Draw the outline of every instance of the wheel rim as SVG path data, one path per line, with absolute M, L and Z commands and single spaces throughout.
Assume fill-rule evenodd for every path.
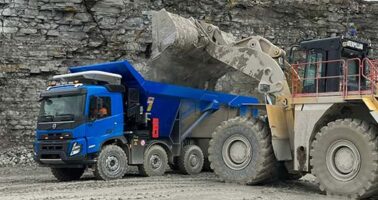
M 188 157 L 190 167 L 195 168 L 198 166 L 199 162 L 199 157 L 194 153 L 193 153 L 189 155 L 189 159 Z
M 119 161 L 117 157 L 113 156 L 108 156 L 106 160 L 106 167 L 108 170 L 108 171 L 112 172 L 117 171 L 120 167 Z
M 160 156 L 159 156 L 155 154 L 153 154 L 150 159 L 150 162 L 152 169 L 156 170 L 154 169 L 158 169 L 160 168 L 162 164 L 162 160 L 161 160 Z
M 327 151 L 326 162 L 327 167 L 331 175 L 338 180 L 343 181 L 348 181 L 354 178 L 358 173 L 360 169 L 361 161 L 361 157 L 359 152 L 356 146 L 351 142 L 347 140 L 338 140 L 331 144 Z
M 241 135 L 234 135 L 230 137 L 225 141 L 225 142 L 222 149 L 222 156 L 225 163 L 228 167 L 235 170 L 239 170 L 243 169 L 248 166 L 251 160 L 252 156 L 251 145 L 247 138 Z

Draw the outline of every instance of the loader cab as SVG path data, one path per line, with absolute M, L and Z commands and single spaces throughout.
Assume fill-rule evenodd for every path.
M 302 78 L 302 93 L 318 93 L 341 92 L 343 85 L 343 76 L 348 74 L 348 82 L 347 84 L 348 90 L 358 90 L 361 84 L 363 86 L 366 81 L 361 75 L 359 69 L 361 65 L 361 61 L 368 56 L 370 48 L 368 43 L 358 40 L 355 38 L 333 37 L 331 38 L 319 39 L 304 41 L 292 52 L 290 52 L 291 58 L 290 57 L 291 63 L 297 66 L 298 75 Z M 347 69 L 347 73 L 343 71 Z

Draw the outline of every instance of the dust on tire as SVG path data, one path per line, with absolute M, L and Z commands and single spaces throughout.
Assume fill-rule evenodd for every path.
M 153 145 L 146 150 L 144 154 L 144 162 L 143 164 L 138 166 L 139 174 L 143 175 L 144 176 L 160 176 L 164 174 L 168 166 L 168 157 L 166 152 L 163 147 L 162 147 L 158 145 Z M 161 165 L 154 167 L 154 165 L 150 162 L 154 159 L 153 156 L 156 156 L 156 159 L 160 159 Z
M 311 146 L 311 158 L 310 162 L 312 169 L 312 173 L 317 177 L 317 181 L 321 190 L 327 192 L 327 194 L 337 196 L 346 196 L 352 198 L 362 198 L 367 197 L 376 192 L 378 181 L 378 151 L 377 149 L 378 145 L 377 136 L 376 138 L 377 129 L 372 125 L 358 119 L 340 119 L 329 123 L 318 132 Z M 349 181 L 339 181 L 337 174 L 333 173 L 330 165 L 326 160 L 329 150 L 336 142 L 345 140 L 352 143 L 358 150 L 361 157 L 360 168 Z
M 234 182 L 242 184 L 256 184 L 267 180 L 271 178 L 275 167 L 275 159 L 271 143 L 271 138 L 268 129 L 264 123 L 256 119 L 248 119 L 240 117 L 237 117 L 224 122 L 216 128 L 212 135 L 212 139 L 210 140 L 209 151 L 209 159 L 211 163 L 211 167 L 218 176 L 223 180 L 227 182 Z M 251 159 L 247 166 L 239 170 L 235 170 L 226 165 L 219 150 L 222 149 L 225 142 L 228 138 L 235 134 L 239 134 L 246 138 L 250 144 L 251 148 Z
M 192 175 L 199 174 L 202 170 L 204 163 L 204 156 L 202 151 L 201 148 L 195 145 L 186 145 L 183 149 L 181 154 L 179 158 L 178 159 L 178 166 L 180 170 L 180 172 L 184 174 L 188 174 Z
M 97 179 L 102 180 L 109 180 L 122 178 L 126 173 L 127 167 L 127 156 L 124 150 L 120 147 L 116 145 L 108 145 L 104 147 L 103 148 L 98 156 L 98 160 L 94 166 L 94 174 Z M 114 170 L 107 165 L 111 165 L 112 164 L 108 162 L 117 162 L 116 164 L 117 166 L 113 168 L 115 169 Z

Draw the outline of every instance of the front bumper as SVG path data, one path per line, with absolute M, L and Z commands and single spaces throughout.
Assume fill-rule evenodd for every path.
M 59 167 L 82 167 L 85 165 L 92 164 L 96 162 L 96 160 L 86 154 L 86 143 L 84 139 L 77 139 L 75 140 L 65 140 L 61 141 L 53 140 L 39 140 L 34 143 L 34 160 L 42 166 Z M 77 155 L 71 156 L 70 155 L 73 143 L 78 142 L 81 146 L 81 151 Z

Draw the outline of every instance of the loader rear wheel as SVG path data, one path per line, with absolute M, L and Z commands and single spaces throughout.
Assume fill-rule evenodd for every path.
M 181 154 L 178 160 L 178 164 L 180 171 L 184 174 L 188 174 L 192 175 L 199 174 L 202 170 L 204 162 L 204 156 L 202 151 L 201 148 L 195 145 L 188 145 L 183 148 L 183 149 Z
M 316 177 L 322 191 L 326 191 L 328 195 L 341 196 L 345 196 L 351 198 L 363 198 L 368 197 L 375 192 L 378 184 L 378 143 L 376 135 L 377 129 L 372 125 L 358 119 L 340 119 L 329 123 L 322 128 L 320 132 L 316 135 L 315 139 L 312 143 L 310 163 L 312 167 L 312 172 Z
M 59 181 L 68 181 L 79 180 L 80 178 L 83 174 L 85 170 L 85 168 L 51 168 L 51 171 L 55 178 Z
M 168 166 L 168 157 L 166 151 L 161 146 L 157 145 L 153 145 L 147 150 L 146 151 L 144 155 L 144 161 L 143 165 L 138 166 L 139 173 L 144 176 L 162 176 L 165 172 Z
M 227 182 L 234 182 L 242 184 L 256 184 L 270 179 L 275 169 L 275 160 L 271 143 L 271 138 L 267 127 L 260 121 L 256 119 L 249 119 L 238 117 L 224 122 L 216 128 L 212 135 L 209 146 L 209 159 L 211 163 L 211 167 L 218 176 L 223 180 Z
M 124 150 L 120 147 L 116 145 L 108 145 L 104 147 L 103 148 L 98 156 L 98 160 L 94 166 L 94 174 L 97 179 L 102 180 L 110 180 L 122 178 L 126 173 L 127 167 L 127 156 Z

